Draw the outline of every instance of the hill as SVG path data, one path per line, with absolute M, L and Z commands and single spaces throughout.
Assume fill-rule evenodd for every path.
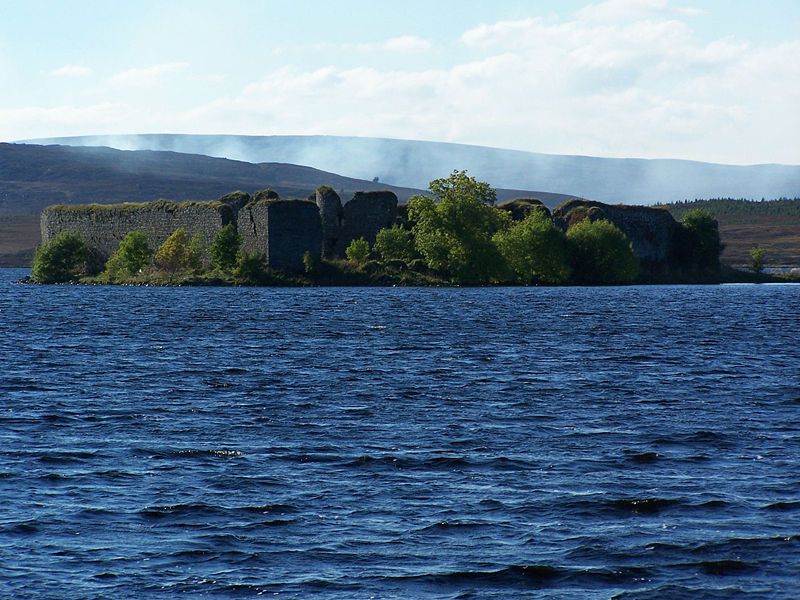
M 794 266 L 800 265 L 800 198 L 757 201 L 750 201 L 745 199 L 718 198 L 668 204 L 664 206 L 679 220 L 689 210 L 697 208 L 709 211 L 719 222 L 720 234 L 725 247 L 722 256 L 723 262 L 736 265 L 745 265 L 749 263 L 749 253 L 751 248 L 758 245 L 766 249 L 766 264 Z
M 112 203 L 161 199 L 180 200 L 209 200 L 238 189 L 249 191 L 272 188 L 283 197 L 306 197 L 321 184 L 330 185 L 346 200 L 356 191 L 391 190 L 403 201 L 422 190 L 351 178 L 305 166 L 279 163 L 254 163 L 168 151 L 125 151 L 101 147 L 46 146 L 27 144 L 0 144 L 0 266 L 27 264 L 39 240 L 38 215 L 43 208 L 51 204 Z M 537 196 L 552 207 L 565 200 L 567 196 L 519 190 L 498 190 L 498 199 L 502 201 L 521 196 Z
M 674 202 L 693 198 L 728 197 L 763 198 L 792 197 L 800 195 L 800 166 L 772 165 L 737 166 L 668 159 L 626 159 L 544 154 L 468 145 L 391 139 L 326 136 L 263 136 L 154 134 L 86 137 L 54 138 L 37 142 L 83 145 L 100 145 L 131 150 L 142 149 L 163 150 L 210 155 L 258 163 L 264 161 L 301 164 L 352 177 L 369 180 L 379 176 L 381 181 L 414 188 L 424 188 L 431 179 L 446 176 L 455 168 L 469 170 L 470 174 L 499 188 L 544 191 L 589 198 L 609 203 L 648 204 Z

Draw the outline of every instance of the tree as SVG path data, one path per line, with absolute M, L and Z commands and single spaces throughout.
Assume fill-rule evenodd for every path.
M 682 243 L 686 247 L 681 249 L 684 260 L 693 268 L 701 270 L 718 270 L 720 266 L 719 258 L 723 248 L 720 238 L 717 222 L 709 211 L 701 209 L 693 209 L 686 212 L 681 220 L 684 230 L 684 239 Z
M 362 237 L 363 238 L 353 239 L 347 247 L 345 252 L 346 258 L 359 264 L 363 264 L 368 260 L 370 253 L 370 246 L 368 241 Z
M 232 273 L 237 283 L 256 284 L 262 281 L 265 277 L 267 272 L 266 259 L 265 255 L 261 254 L 251 254 L 244 252 L 239 252 Z
M 105 274 L 109 280 L 114 281 L 137 274 L 150 262 L 153 254 L 148 244 L 146 235 L 141 231 L 135 230 L 127 233 L 112 256 L 108 260 L 105 267 Z
M 506 275 L 507 267 L 497 247 L 492 240 L 493 235 L 510 224 L 510 217 L 505 211 L 501 211 L 488 204 L 494 197 L 494 191 L 488 185 L 466 176 L 464 172 L 454 171 L 450 178 L 431 182 L 430 188 L 439 202 L 425 196 L 416 196 L 408 201 L 408 212 L 416 247 L 431 269 L 449 274 L 457 280 L 466 283 L 480 283 L 501 279 Z
M 759 274 L 763 272 L 765 260 L 765 256 L 766 252 L 763 248 L 759 246 L 755 246 L 750 250 L 751 264 L 751 269 L 754 273 Z
M 494 205 L 496 201 L 496 192 L 488 183 L 477 181 L 473 176 L 468 176 L 466 171 L 453 170 L 449 177 L 437 179 L 430 182 L 429 189 L 435 198 L 440 202 L 449 199 L 471 200 L 490 205 Z
M 185 229 L 181 227 L 173 232 L 163 243 L 154 256 L 154 263 L 160 269 L 169 273 L 173 273 L 191 268 L 192 256 L 189 237 Z
M 533 281 L 552 284 L 564 283 L 569 277 L 570 273 L 567 242 L 563 232 L 554 226 L 546 213 L 538 210 L 532 212 L 523 220 L 495 234 L 494 241 L 509 266 L 519 280 L 527 283 Z
M 204 264 L 205 246 L 203 238 L 198 232 L 191 239 L 189 245 L 189 249 L 188 264 L 189 268 L 197 272 L 202 271 Z
M 407 262 L 413 260 L 416 256 L 413 234 L 408 230 L 400 226 L 395 225 L 394 227 L 381 229 L 377 234 L 374 249 L 381 254 L 382 258 L 386 260 L 401 260 Z
M 229 223 L 222 227 L 214 238 L 209 249 L 209 253 L 212 266 L 224 272 L 228 272 L 236 265 L 238 253 L 242 243 L 242 239 L 237 230 L 235 224 Z
M 33 258 L 31 279 L 38 283 L 61 283 L 75 280 L 84 270 L 87 257 L 87 248 L 79 233 L 72 231 L 63 231 L 38 248 Z
M 628 239 L 611 221 L 604 219 L 593 221 L 586 219 L 569 228 L 566 235 L 569 245 L 574 278 L 578 281 L 584 283 L 617 284 L 632 282 L 638 274 L 639 264 Z

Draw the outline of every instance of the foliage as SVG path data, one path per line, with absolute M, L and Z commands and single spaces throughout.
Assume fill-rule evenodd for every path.
M 63 231 L 38 248 L 33 258 L 32 271 L 32 280 L 38 283 L 61 283 L 76 280 L 84 269 L 87 256 L 87 248 L 82 238 L 77 232 L 69 231 Z
M 239 252 L 232 273 L 236 282 L 239 283 L 254 284 L 263 280 L 267 273 L 266 257 L 262 254 L 251 254 L 243 252 Z
M 519 280 L 527 283 L 533 281 L 552 284 L 564 283 L 569 277 L 570 272 L 567 243 L 563 232 L 554 226 L 544 211 L 533 211 L 523 220 L 495 234 L 494 241 L 509 266 Z
M 435 199 L 440 202 L 446 200 L 469 200 L 490 205 L 494 205 L 496 201 L 496 191 L 487 183 L 477 181 L 473 176 L 468 176 L 465 170 L 460 171 L 454 170 L 449 177 L 437 179 L 430 182 L 429 189 Z
M 763 272 L 765 260 L 765 250 L 759 246 L 754 246 L 750 251 L 750 255 L 751 261 L 750 265 L 751 269 L 754 273 L 759 274 Z
M 181 271 L 191 269 L 195 259 L 192 254 L 191 242 L 185 229 L 181 227 L 173 232 L 163 243 L 155 254 L 153 262 L 158 269 L 171 273 L 175 273 Z
M 579 282 L 604 284 L 629 283 L 635 279 L 639 271 L 638 261 L 627 238 L 611 221 L 603 219 L 594 221 L 586 219 L 569 228 L 566 235 L 569 243 L 574 279 Z
M 763 199 L 759 201 L 746 199 L 720 198 L 712 199 L 698 199 L 691 201 L 677 202 L 664 205 L 677 219 L 682 218 L 687 212 L 697 209 L 705 210 L 718 219 L 724 219 L 733 217 L 772 216 L 791 216 L 796 217 L 800 216 L 800 198 L 784 198 L 768 200 Z
M 362 237 L 351 241 L 345 251 L 347 259 L 355 262 L 361 264 L 365 263 L 368 259 L 370 254 L 370 246 L 368 241 Z
M 483 201 L 484 192 L 480 190 L 463 190 L 462 171 L 453 173 L 459 183 L 448 187 L 431 184 L 431 189 L 445 187 L 448 191 L 440 196 L 440 200 L 437 204 L 430 198 L 419 196 L 410 199 L 408 205 L 408 215 L 413 224 L 412 231 L 417 249 L 431 269 L 448 274 L 463 283 L 478 283 L 501 280 L 505 275 L 507 268 L 504 260 L 492 239 L 493 235 L 510 224 L 510 216 L 504 211 L 498 210 Z M 462 189 L 463 195 L 455 193 L 454 189 Z
M 377 233 L 374 249 L 381 254 L 382 258 L 386 260 L 391 260 L 395 259 L 408 262 L 414 259 L 417 255 L 414 242 L 413 234 L 408 230 L 400 226 L 396 225 L 390 228 L 384 228 Z
M 682 220 L 684 231 L 683 239 L 681 245 L 681 251 L 684 262 L 696 269 L 703 270 L 718 270 L 720 265 L 719 260 L 723 248 L 719 234 L 718 223 L 708 211 L 700 209 L 692 209 L 684 214 Z
M 206 253 L 203 238 L 198 232 L 190 239 L 189 250 L 189 268 L 197 272 L 202 271 L 204 267 L 204 257 Z
M 141 231 L 135 230 L 127 233 L 112 256 L 108 260 L 105 267 L 105 276 L 111 281 L 117 280 L 137 274 L 150 263 L 153 253 L 149 247 L 146 235 Z
M 303 260 L 304 272 L 308 275 L 314 275 L 318 273 L 320 268 L 321 261 L 319 256 L 310 252 L 311 251 L 306 251 L 303 255 Z
M 242 243 L 242 239 L 233 223 L 228 223 L 217 232 L 209 248 L 209 254 L 212 266 L 224 272 L 229 272 L 236 264 L 239 251 Z

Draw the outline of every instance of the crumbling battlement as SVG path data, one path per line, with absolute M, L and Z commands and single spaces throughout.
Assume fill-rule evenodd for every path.
M 628 238 L 631 242 L 634 253 L 645 262 L 653 264 L 665 264 L 673 258 L 675 239 L 680 226 L 666 209 L 642 206 L 622 205 L 610 205 L 594 201 L 575 199 L 566 202 L 553 211 L 553 222 L 564 230 L 586 218 L 593 220 L 607 219 L 616 225 Z
M 43 243 L 63 231 L 74 231 L 80 234 L 92 254 L 92 262 L 102 265 L 116 250 L 121 240 L 132 230 L 138 230 L 144 233 L 151 248 L 158 248 L 178 227 L 183 227 L 191 237 L 199 234 L 206 247 L 210 244 L 219 229 L 234 219 L 235 211 L 229 204 L 222 202 L 177 202 L 156 201 L 151 202 L 110 205 L 93 204 L 85 205 L 57 205 L 48 207 L 43 210 L 40 223 Z
M 156 249 L 180 226 L 192 237 L 198 235 L 208 248 L 219 230 L 228 223 L 234 223 L 242 238 L 242 251 L 252 254 L 265 254 L 269 268 L 300 272 L 303 268 L 303 256 L 307 251 L 316 256 L 342 257 L 347 244 L 354 238 L 363 237 L 374 243 L 378 230 L 393 225 L 397 212 L 397 197 L 391 192 L 360 192 L 343 208 L 338 196 L 331 188 L 321 187 L 313 197 L 316 201 L 280 200 L 274 191 L 264 190 L 252 196 L 243 192 L 235 192 L 211 202 L 177 202 L 161 201 L 107 205 L 56 205 L 45 208 L 41 216 L 42 241 L 46 242 L 62 231 L 74 231 L 80 234 L 90 251 L 94 270 L 100 269 L 129 231 L 138 230 L 144 233 L 151 248 Z

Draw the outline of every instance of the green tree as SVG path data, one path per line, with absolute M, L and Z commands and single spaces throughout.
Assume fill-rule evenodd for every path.
M 235 224 L 229 223 L 220 229 L 214 238 L 209 249 L 210 260 L 213 267 L 225 272 L 229 272 L 236 264 L 239 251 L 242 243 L 242 239 L 237 230 Z
M 381 229 L 377 234 L 374 249 L 379 252 L 384 260 L 400 260 L 408 262 L 417 257 L 413 235 L 410 231 L 400 226 L 395 225 L 394 227 Z
M 409 200 L 408 212 L 416 247 L 430 268 L 448 274 L 463 283 L 480 283 L 504 278 L 508 268 L 492 238 L 496 232 L 510 225 L 510 218 L 507 212 L 499 210 L 489 204 L 495 192 L 486 184 L 466 176 L 464 172 L 454 171 L 450 181 L 438 180 L 431 182 L 430 188 L 439 202 L 425 196 L 417 196 Z
M 471 200 L 476 202 L 494 205 L 496 201 L 496 192 L 488 183 L 477 181 L 473 176 L 468 176 L 465 170 L 454 170 L 449 177 L 436 179 L 430 182 L 429 190 L 439 202 L 449 199 L 456 200 Z
M 683 258 L 683 262 L 696 269 L 703 270 L 718 270 L 720 266 L 720 256 L 723 246 L 720 240 L 718 223 L 709 211 L 702 209 L 693 209 L 686 212 L 682 219 L 684 233 L 680 251 Z
M 87 256 L 87 248 L 82 238 L 76 231 L 63 231 L 38 248 L 33 258 L 31 279 L 38 283 L 59 283 L 72 281 L 78 278 L 85 268 Z
M 304 272 L 308 275 L 315 275 L 319 273 L 321 260 L 319 255 L 310 251 L 306 251 L 303 255 L 303 260 Z
M 494 241 L 509 266 L 519 280 L 527 283 L 533 281 L 553 284 L 564 283 L 570 276 L 569 258 L 566 238 L 563 232 L 554 226 L 547 214 L 542 211 L 533 211 L 523 220 L 495 234 Z
M 148 244 L 146 235 L 141 231 L 135 230 L 127 233 L 112 256 L 108 260 L 105 267 L 105 275 L 109 280 L 114 281 L 137 274 L 150 263 L 153 254 Z
M 765 250 L 759 246 L 754 246 L 750 251 L 751 264 L 750 265 L 751 269 L 754 273 L 759 274 L 763 272 L 765 260 Z
M 347 247 L 345 251 L 346 258 L 359 264 L 363 264 L 368 260 L 370 253 L 370 246 L 368 241 L 362 237 L 357 239 L 353 239 Z
M 192 265 L 192 256 L 189 237 L 185 229 L 181 227 L 173 232 L 162 244 L 155 254 L 154 259 L 154 263 L 156 267 L 166 272 L 173 273 L 190 269 Z
M 251 254 L 244 252 L 239 252 L 232 273 L 235 279 L 238 283 L 251 284 L 256 284 L 262 281 L 265 277 L 267 272 L 266 259 L 265 255 L 261 254 Z
M 569 228 L 566 235 L 569 245 L 574 278 L 578 281 L 584 283 L 619 284 L 632 282 L 638 274 L 639 264 L 628 239 L 613 223 L 605 219 L 594 221 L 586 219 Z
M 188 264 L 189 268 L 197 272 L 202 271 L 204 266 L 205 246 L 203 238 L 198 232 L 191 239 L 189 245 L 189 249 Z

